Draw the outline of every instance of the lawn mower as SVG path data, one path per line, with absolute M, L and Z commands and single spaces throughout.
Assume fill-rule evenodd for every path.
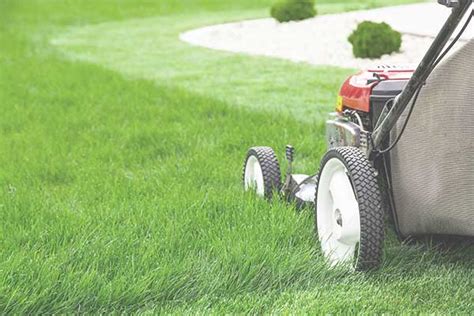
M 361 272 L 380 267 L 383 260 L 384 228 L 386 213 L 392 220 L 397 234 L 401 240 L 426 236 L 458 236 L 469 238 L 474 236 L 474 91 L 474 39 L 469 40 L 454 52 L 451 51 L 468 26 L 474 14 L 471 8 L 473 0 L 437 0 L 452 11 L 419 65 L 414 70 L 409 67 L 385 65 L 364 71 L 350 77 L 343 84 L 338 97 L 336 111 L 326 123 L 326 135 L 328 150 L 321 161 L 319 171 L 313 175 L 293 174 L 294 147 L 287 145 L 286 152 L 288 167 L 285 180 L 281 184 L 281 170 L 275 153 L 271 147 L 254 147 L 249 150 L 244 163 L 243 180 L 244 189 L 254 191 L 256 195 L 269 199 L 278 194 L 300 206 L 313 205 L 315 212 L 316 230 L 321 249 L 330 266 L 342 265 Z M 457 28 L 462 25 L 460 31 L 454 36 Z

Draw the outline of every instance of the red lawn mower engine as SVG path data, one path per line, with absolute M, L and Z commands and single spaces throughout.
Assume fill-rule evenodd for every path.
M 380 115 L 386 104 L 391 102 L 405 87 L 414 72 L 415 66 L 393 66 L 384 65 L 364 71 L 350 77 L 345 81 L 341 88 L 337 103 L 336 111 L 333 115 L 334 119 L 327 121 L 327 138 L 329 148 L 345 146 L 366 147 L 365 141 L 366 137 L 361 137 L 361 134 L 372 131 Z M 365 129 L 360 129 L 361 125 Z

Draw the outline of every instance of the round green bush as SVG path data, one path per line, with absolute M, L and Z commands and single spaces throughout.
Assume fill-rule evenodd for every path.
M 385 23 L 377 23 L 368 21 L 364 21 L 358 25 L 357 29 L 349 36 L 348 40 L 352 44 L 354 57 L 363 58 L 379 58 L 384 55 L 399 51 L 401 46 L 402 40 L 401 34 L 391 28 L 391 26 Z
M 271 9 L 271 16 L 280 22 L 298 21 L 310 18 L 316 16 L 315 1 L 313 0 L 281 0 L 273 5 Z

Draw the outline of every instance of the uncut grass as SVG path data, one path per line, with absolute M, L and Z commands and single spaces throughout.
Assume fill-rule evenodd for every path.
M 119 8 L 106 1 L 94 11 L 86 10 L 91 2 L 75 3 L 63 8 L 58 2 L 7 2 L 1 3 L 5 19 L 1 19 L 0 39 L 6 44 L 0 52 L 1 136 L 0 141 L 1 225 L 0 309 L 2 313 L 131 312 L 203 313 L 274 312 L 292 313 L 383 312 L 470 313 L 473 307 L 472 248 L 463 247 L 443 251 L 427 246 L 400 245 L 392 235 L 387 242 L 387 257 L 382 271 L 367 275 L 328 270 L 315 244 L 311 211 L 297 213 L 281 201 L 268 204 L 241 193 L 240 178 L 244 150 L 251 145 L 264 144 L 278 148 L 291 141 L 298 147 L 298 168 L 315 172 L 320 155 L 325 151 L 323 121 L 302 122 L 294 115 L 280 110 L 254 111 L 253 107 L 238 107 L 222 98 L 189 90 L 177 83 L 131 79 L 100 66 L 65 60 L 47 45 L 51 34 L 61 34 L 62 25 L 89 23 L 162 13 L 163 8 L 151 10 L 144 1 L 141 10 L 126 2 Z M 329 99 L 338 90 L 335 82 L 320 89 Z M 334 73 L 315 67 L 314 72 L 320 82 Z M 275 61 L 273 67 L 296 71 L 301 67 Z M 51 12 L 46 21 L 37 18 L 37 12 Z M 205 8 L 215 9 L 220 5 L 201 2 Z
M 227 105 L 183 92 L 157 88 L 145 82 L 131 82 L 115 78 L 115 74 L 81 65 L 73 78 L 66 77 L 72 86 L 84 80 L 78 73 L 87 74 L 94 70 L 95 78 L 88 87 L 88 96 L 77 94 L 83 113 L 89 113 L 86 101 L 92 96 L 96 101 L 88 106 L 103 108 L 97 117 L 86 115 L 81 120 L 93 123 L 84 132 L 70 127 L 69 121 L 78 118 L 78 113 L 60 115 L 51 123 L 31 118 L 27 125 L 38 125 L 37 138 L 18 137 L 16 143 L 28 149 L 9 169 L 16 172 L 3 172 L 1 181 L 9 184 L 9 191 L 3 194 L 2 231 L 4 237 L 2 307 L 4 312 L 33 312 L 98 311 L 150 309 L 169 312 L 224 311 L 303 311 L 334 312 L 348 310 L 397 311 L 397 301 L 418 305 L 413 311 L 443 311 L 457 301 L 457 312 L 467 311 L 470 292 L 451 292 L 449 306 L 444 306 L 445 293 L 458 288 L 469 289 L 472 279 L 466 278 L 466 264 L 470 258 L 450 258 L 456 251 L 445 254 L 419 249 L 404 248 L 392 241 L 384 269 L 375 275 L 347 275 L 343 272 L 328 270 L 315 247 L 312 231 L 312 216 L 308 210 L 300 215 L 280 201 L 268 204 L 241 193 L 239 182 L 242 148 L 254 143 L 278 144 L 284 136 L 295 137 L 308 130 L 322 136 L 317 126 L 300 124 L 291 118 L 278 117 L 278 124 L 261 124 L 262 120 L 277 120 L 268 115 L 233 109 Z M 184 114 L 178 104 L 193 104 L 193 110 Z M 322 147 L 301 149 L 319 156 Z M 75 147 L 57 146 L 53 143 L 66 143 L 73 138 Z M 114 136 L 99 127 L 105 125 L 115 130 Z M 37 94 L 30 102 L 45 102 Z M 17 167 L 26 161 L 30 161 L 26 169 Z M 68 111 L 57 103 L 57 112 Z M 107 95 L 106 101 L 98 102 L 100 95 Z M 13 161 L 7 153 L 2 162 Z M 36 143 L 40 138 L 44 142 L 40 147 Z M 128 94 L 119 94 L 126 87 Z
M 81 92 L 70 89 L 83 82 L 94 67 L 74 66 L 74 79 L 66 75 L 49 76 L 50 84 L 67 81 L 61 88 L 72 93 L 63 93 L 59 102 L 50 102 L 54 91 L 21 98 L 31 112 L 16 126 L 9 127 L 16 132 L 3 138 L 2 148 L 16 148 L 3 156 L 2 182 L 9 185 L 3 196 L 4 267 L 9 266 L 3 292 L 6 312 L 27 306 L 23 312 L 61 311 L 62 304 L 86 309 L 108 304 L 117 307 L 146 301 L 148 296 L 158 302 L 176 299 L 184 300 L 229 287 L 229 293 L 256 283 L 264 288 L 278 280 L 268 279 L 272 264 L 279 256 L 276 247 L 301 243 L 303 237 L 294 233 L 295 220 L 283 220 L 284 213 L 295 218 L 294 212 L 280 205 L 277 212 L 270 211 L 272 207 L 243 197 L 239 183 L 242 149 L 248 147 L 248 142 L 276 142 L 284 131 L 265 133 L 272 124 L 260 124 L 267 116 L 233 112 L 220 104 L 208 99 L 188 95 L 184 92 L 158 89 L 147 83 L 132 83 L 119 79 L 111 73 L 95 77 Z M 267 274 L 251 267 L 255 260 L 269 261 Z M 247 248 L 253 238 L 259 238 L 263 244 Z M 55 114 L 51 117 L 40 104 L 47 104 Z M 193 105 L 193 111 L 182 111 L 181 104 Z M 74 102 L 63 102 L 72 99 L 82 105 L 79 112 Z M 235 121 L 245 121 L 245 124 L 230 124 Z M 264 234 L 274 240 L 265 242 Z M 309 255 L 296 256 L 302 260 Z M 244 236 L 255 236 L 245 241 Z

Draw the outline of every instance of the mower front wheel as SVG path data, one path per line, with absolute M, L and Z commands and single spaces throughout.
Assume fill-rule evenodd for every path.
M 274 191 L 279 191 L 281 186 L 281 173 L 278 160 L 272 148 L 268 147 L 254 147 L 249 149 L 245 160 L 243 174 L 243 183 L 245 191 L 254 190 L 258 196 L 268 199 L 271 199 Z
M 322 160 L 319 174 L 315 200 L 316 227 L 323 254 L 332 266 L 342 264 L 351 266 L 354 270 L 365 271 L 380 267 L 383 252 L 384 230 L 384 214 L 382 206 L 382 200 L 376 177 L 376 172 L 361 150 L 353 147 L 341 147 L 328 151 Z

